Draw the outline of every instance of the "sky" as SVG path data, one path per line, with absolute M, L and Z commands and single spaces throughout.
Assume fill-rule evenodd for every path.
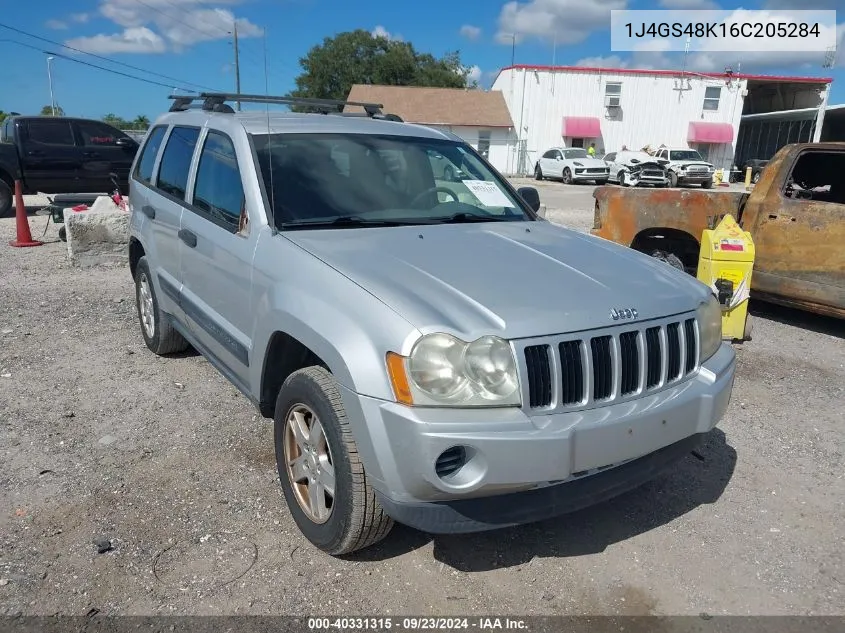
M 130 119 L 143 114 L 153 119 L 170 105 L 167 97 L 176 87 L 189 90 L 234 91 L 232 24 L 238 23 L 242 93 L 284 94 L 294 87 L 294 79 L 301 71 L 299 60 L 313 46 L 338 33 L 360 28 L 395 39 L 411 42 L 417 50 L 439 56 L 458 49 L 470 76 L 488 89 L 500 68 L 516 63 L 523 64 L 681 69 L 683 52 L 615 52 L 611 50 L 610 11 L 614 9 L 748 9 L 773 11 L 799 6 L 794 0 L 525 0 L 504 2 L 500 0 L 361 2 L 345 0 L 44 0 L 8 3 L 0 16 L 0 51 L 6 61 L 0 110 L 33 113 L 50 103 L 49 65 L 55 99 L 68 115 L 98 118 L 110 113 Z M 722 72 L 727 65 L 743 73 L 833 77 L 830 104 L 845 103 L 845 9 L 842 0 L 803 0 L 800 9 L 842 9 L 837 16 L 838 54 L 833 68 L 824 68 L 825 52 L 690 52 L 685 64 L 689 70 Z M 55 55 L 49 63 L 45 51 Z

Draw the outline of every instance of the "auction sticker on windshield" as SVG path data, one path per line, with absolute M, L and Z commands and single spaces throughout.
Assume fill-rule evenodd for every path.
M 486 206 L 491 207 L 511 207 L 514 206 L 501 189 L 493 182 L 478 180 L 463 180 L 462 182 L 479 201 Z

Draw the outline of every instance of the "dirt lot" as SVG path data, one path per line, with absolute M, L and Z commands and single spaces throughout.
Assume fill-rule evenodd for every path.
M 842 412 L 845 407 L 845 323 L 756 305 L 754 339 L 738 349 L 738 374 L 731 408 L 698 457 L 688 456 L 675 471 L 614 501 L 557 520 L 480 535 L 436 538 L 399 526 L 382 544 L 342 561 L 317 552 L 300 535 L 285 508 L 275 472 L 271 427 L 203 358 L 191 353 L 164 360 L 149 354 L 138 331 L 131 280 L 126 269 L 72 270 L 52 224 L 41 248 L 10 249 L 14 220 L 0 220 L 0 605 L 0 614 L 163 614 L 701 614 L 843 614 L 845 495 Z M 541 193 L 550 202 L 550 217 L 584 230 L 593 220 L 588 186 L 567 194 L 550 182 Z M 94 539 L 110 539 L 112 549 L 98 555 Z M 32 217 L 33 234 L 40 236 L 46 218 Z

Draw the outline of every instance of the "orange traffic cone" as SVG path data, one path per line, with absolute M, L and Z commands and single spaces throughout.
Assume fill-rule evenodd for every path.
M 30 247 L 43 245 L 43 242 L 33 240 L 29 225 L 23 198 L 21 181 L 16 179 L 15 184 L 16 221 L 17 239 L 9 242 L 9 245 L 13 247 Z

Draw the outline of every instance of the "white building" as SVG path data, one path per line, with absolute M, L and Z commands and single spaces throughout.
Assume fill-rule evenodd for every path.
M 502 93 L 498 91 L 485 91 L 477 89 L 461 89 L 357 84 L 352 86 L 347 99 L 353 102 L 382 103 L 384 112 L 396 114 L 406 122 L 421 124 L 453 132 L 482 154 L 499 171 L 506 172 L 508 159 L 515 144 L 514 124 Z M 347 107 L 351 112 L 360 108 Z
M 743 114 L 789 109 L 815 108 L 818 119 L 812 140 L 818 141 L 828 94 L 829 78 L 773 77 L 729 73 L 705 74 L 680 71 L 517 65 L 501 69 L 491 88 L 502 92 L 517 129 L 517 141 L 507 158 L 506 173 L 529 174 L 540 155 L 550 147 L 559 146 L 587 147 L 595 142 L 597 155 L 627 147 L 632 150 L 663 145 L 694 148 L 718 168 L 730 168 L 733 162 Z

